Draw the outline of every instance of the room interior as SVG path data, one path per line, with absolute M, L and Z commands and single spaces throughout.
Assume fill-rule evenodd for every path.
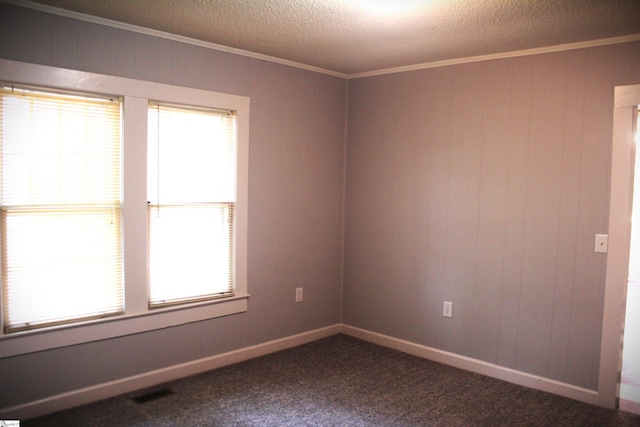
M 413 2 L 406 15 L 380 10 L 367 14 L 349 1 L 172 2 L 168 11 L 141 0 L 128 2 L 55 0 L 33 1 L 0 1 L 0 79 L 27 63 L 43 70 L 117 77 L 237 95 L 250 98 L 248 189 L 247 310 L 215 318 L 187 313 L 181 322 L 101 338 L 92 326 L 74 331 L 72 340 L 58 346 L 48 330 L 28 334 L 27 340 L 8 334 L 0 335 L 0 417 L 27 418 L 57 411 L 266 354 L 341 333 L 471 371 L 603 407 L 616 408 L 622 329 L 629 263 L 630 176 L 633 145 L 617 149 L 618 134 L 625 145 L 633 127 L 616 131 L 618 123 L 632 123 L 633 114 L 619 121 L 613 110 L 636 111 L 640 96 L 640 6 L 634 1 L 530 2 L 520 5 L 499 1 Z M 609 235 L 609 254 L 594 251 L 594 235 Z M 452 317 L 442 316 L 444 302 L 452 302 Z M 303 301 L 296 302 L 296 288 L 304 288 Z

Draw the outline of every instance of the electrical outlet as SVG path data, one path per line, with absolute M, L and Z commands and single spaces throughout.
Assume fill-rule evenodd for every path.
M 443 316 L 446 317 L 452 317 L 452 302 L 446 301 L 444 301 L 443 304 Z
M 297 288 L 296 287 L 295 302 L 298 303 L 303 301 L 303 288 L 301 287 Z

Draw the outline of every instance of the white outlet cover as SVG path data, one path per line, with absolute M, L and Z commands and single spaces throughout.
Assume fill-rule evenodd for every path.
M 443 304 L 443 316 L 446 317 L 452 317 L 452 302 L 446 301 L 444 301 Z

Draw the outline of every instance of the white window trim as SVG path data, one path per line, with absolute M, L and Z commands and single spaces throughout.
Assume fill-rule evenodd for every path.
M 6 334 L 2 333 L 2 317 L 0 312 L 0 358 L 143 332 L 244 312 L 248 309 L 247 274 L 248 159 L 250 98 L 197 89 L 25 63 L 0 58 L 0 81 L 91 93 L 124 96 L 123 125 L 123 213 L 125 280 L 125 314 L 121 316 L 37 330 Z M 236 277 L 234 297 L 151 310 L 148 308 L 147 263 L 146 147 L 148 99 L 156 101 L 238 111 L 237 134 L 237 181 L 235 253 Z

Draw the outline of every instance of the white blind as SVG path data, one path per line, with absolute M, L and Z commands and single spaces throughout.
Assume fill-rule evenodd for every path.
M 2 240 L 2 278 L 5 331 L 9 332 L 123 313 L 123 273 L 121 227 L 121 100 L 80 96 L 2 86 L 0 112 Z
M 234 209 L 236 189 L 236 115 L 232 112 L 151 103 L 149 107 L 148 138 L 149 273 L 150 307 L 233 295 L 234 285 Z

